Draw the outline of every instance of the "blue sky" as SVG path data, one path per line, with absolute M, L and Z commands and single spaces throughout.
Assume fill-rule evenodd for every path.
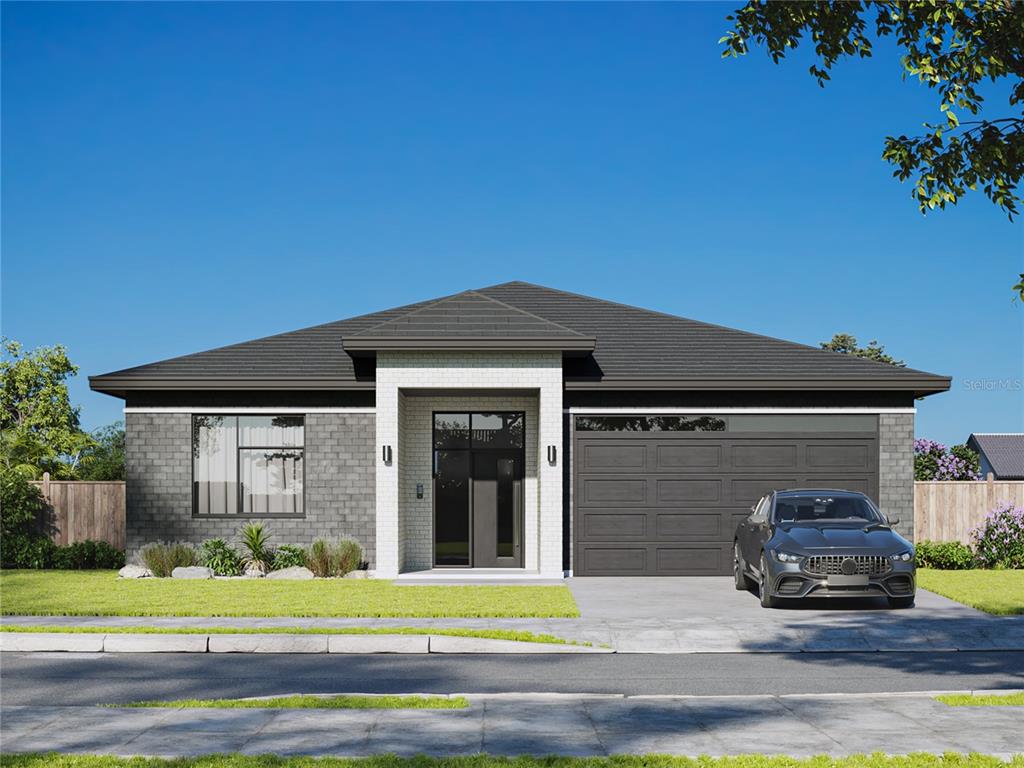
M 71 388 L 89 429 L 120 418 L 122 401 L 88 392 L 85 376 L 511 279 L 522 279 L 815 345 L 840 331 L 879 341 L 914 367 L 954 376 L 952 392 L 919 402 L 918 435 L 959 443 L 972 431 L 1024 430 L 1024 305 L 1011 303 L 1010 285 L 1024 268 L 1024 231 L 978 195 L 949 211 L 923 217 L 879 157 L 886 134 L 911 132 L 936 115 L 934 94 L 902 78 L 892 47 L 882 45 L 875 60 L 844 63 L 824 90 L 808 76 L 806 55 L 775 66 L 761 53 L 722 62 L 717 42 L 732 4 L 421 4 L 3 4 L 2 324 L 4 333 L 30 346 L 63 342 L 83 371 Z

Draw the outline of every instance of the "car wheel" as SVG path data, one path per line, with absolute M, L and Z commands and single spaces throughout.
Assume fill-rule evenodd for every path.
M 889 607 L 893 609 L 905 609 L 913 607 L 915 599 L 912 595 L 909 597 L 897 597 L 888 599 Z
M 738 542 L 734 544 L 734 579 L 736 591 L 750 591 L 751 583 L 745 572 L 745 567 L 743 563 Z
M 778 606 L 778 600 L 771 595 L 768 586 L 768 565 L 767 560 L 762 553 L 760 565 L 759 587 L 760 603 L 763 608 L 774 608 Z

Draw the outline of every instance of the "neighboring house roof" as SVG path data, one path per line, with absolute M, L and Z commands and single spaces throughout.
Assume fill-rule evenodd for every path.
M 371 389 L 374 385 L 373 367 L 356 357 L 378 349 L 459 348 L 483 349 L 545 348 L 566 350 L 565 377 L 566 389 L 667 389 L 886 390 L 911 392 L 918 396 L 948 390 L 950 378 L 724 327 L 521 282 L 512 282 L 92 377 L 91 388 L 120 396 L 131 390 L 190 389 Z
M 996 479 L 1017 480 L 1024 479 L 1024 433 L 971 433 L 967 445 L 981 455 L 991 468 Z

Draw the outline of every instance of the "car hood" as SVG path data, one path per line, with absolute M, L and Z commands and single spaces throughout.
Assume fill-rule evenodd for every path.
M 861 525 L 816 523 L 807 525 L 791 524 L 776 528 L 772 541 L 778 548 L 797 554 L 817 554 L 841 551 L 856 554 L 894 554 L 911 549 L 912 544 L 894 531 L 882 528 L 875 528 L 865 531 Z

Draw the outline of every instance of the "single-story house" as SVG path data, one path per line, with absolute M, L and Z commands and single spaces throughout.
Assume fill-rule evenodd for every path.
M 765 492 L 783 487 L 837 487 L 865 492 L 912 534 L 914 399 L 948 390 L 950 378 L 522 282 L 511 282 L 92 377 L 92 389 L 125 399 L 128 549 L 133 552 L 147 542 L 233 536 L 244 521 L 266 518 L 277 542 L 307 543 L 317 536 L 358 538 L 379 577 L 437 568 L 512 568 L 543 577 L 574 575 L 728 575 L 735 525 Z
M 992 474 L 994 480 L 1024 480 L 1024 433 L 973 433 L 968 437 L 967 446 L 978 453 L 980 461 L 980 472 L 983 479 Z

